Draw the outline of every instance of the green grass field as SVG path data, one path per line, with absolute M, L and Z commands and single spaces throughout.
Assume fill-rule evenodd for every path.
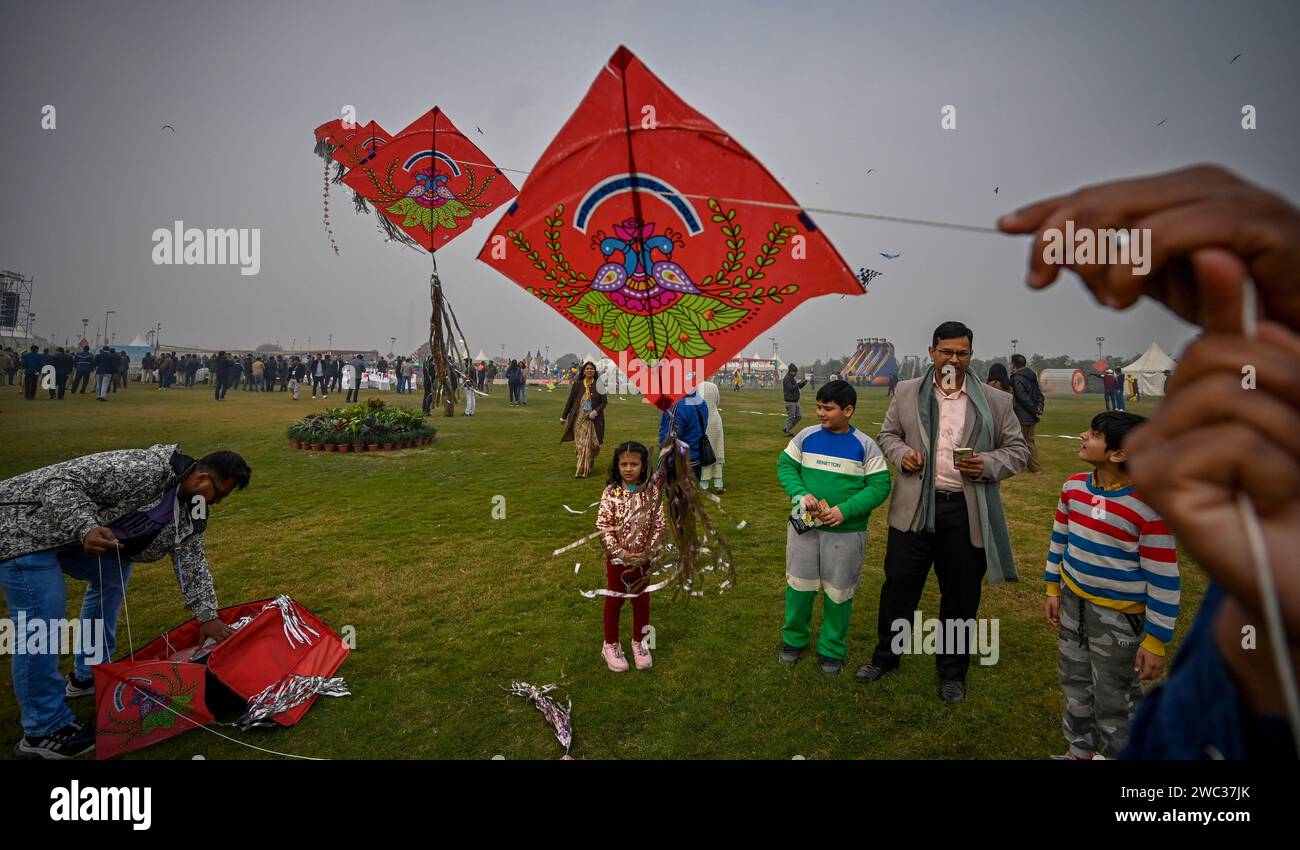
M 985 590 L 980 614 L 1000 621 L 1000 661 L 994 666 L 972 665 L 966 702 L 950 708 L 939 701 L 932 657 L 906 657 L 899 673 L 869 687 L 854 683 L 851 672 L 871 656 L 882 573 L 887 505 L 871 518 L 865 569 L 856 600 L 845 675 L 825 678 L 812 658 L 788 670 L 776 659 L 783 613 L 786 498 L 774 476 L 783 422 L 783 409 L 778 390 L 723 391 L 727 493 L 723 498 L 738 575 L 734 589 L 685 602 L 654 601 L 654 669 L 611 674 L 601 659 L 601 602 L 578 595 L 605 580 L 598 544 L 554 558 L 551 551 L 594 530 L 595 512 L 571 515 L 599 498 L 612 444 L 627 438 L 654 443 L 659 412 L 635 398 L 611 399 L 598 476 L 575 480 L 572 444 L 558 444 L 564 391 L 530 390 L 527 408 L 509 408 L 504 386 L 480 401 L 476 418 L 433 418 L 439 439 L 428 447 L 387 454 L 345 455 L 292 451 L 284 430 L 296 417 L 339 402 L 233 392 L 219 405 L 208 388 L 164 392 L 135 385 L 101 405 L 89 394 L 63 402 L 23 401 L 17 387 L 0 390 L 0 479 L 90 452 L 175 442 L 196 456 L 221 447 L 239 451 L 254 469 L 252 486 L 213 509 L 207 551 L 223 606 L 287 592 L 336 629 L 355 627 L 357 646 L 341 670 L 354 696 L 320 700 L 300 725 L 286 730 L 223 731 L 257 746 L 324 758 L 557 758 L 562 751 L 537 710 L 504 690 L 512 680 L 562 684 L 573 699 L 574 756 L 595 758 L 1038 759 L 1062 750 L 1055 634 L 1043 618 L 1041 575 L 1060 484 L 1080 468 L 1075 441 L 1041 436 L 1042 476 L 1020 475 L 1002 485 L 1022 582 Z M 127 601 L 137 646 L 188 617 L 168 561 L 136 567 Z M 201 731 L 191 731 L 130 758 L 253 758 L 262 754 Z M 1039 435 L 1076 434 L 1103 405 L 1100 396 L 1050 400 Z M 0 660 L 0 758 L 21 732 L 6 658 Z M 864 391 L 854 422 L 874 436 L 888 404 L 884 389 Z M 1204 590 L 1204 576 L 1185 559 L 1180 640 Z M 932 576 L 921 606 L 927 616 L 938 616 L 937 581 Z M 69 617 L 77 615 L 83 585 L 70 585 Z M 86 698 L 72 703 L 79 717 L 91 719 L 94 706 Z M 492 519 L 494 496 L 505 496 L 506 519 Z M 384 395 L 392 403 L 418 405 L 419 396 Z M 815 424 L 809 391 L 802 425 Z M 1129 409 L 1149 415 L 1155 403 L 1142 402 Z M 125 621 L 119 627 L 119 651 L 125 650 Z

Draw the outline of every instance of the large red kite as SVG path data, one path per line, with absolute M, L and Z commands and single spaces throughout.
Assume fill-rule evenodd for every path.
M 341 150 L 356 159 L 342 181 L 371 203 L 380 213 L 431 253 L 467 229 L 476 220 L 516 196 L 516 188 L 473 142 L 462 134 L 436 106 L 392 138 L 379 143 L 368 138 L 365 130 L 348 140 L 334 155 L 337 160 Z
M 690 391 L 692 382 L 679 379 L 690 371 L 697 382 L 718 369 L 749 342 L 805 300 L 823 294 L 862 294 L 864 288 L 831 243 L 774 177 L 742 145 L 675 94 L 623 46 L 618 48 L 525 182 L 517 200 L 494 230 L 478 257 L 562 314 L 621 366 L 646 397 L 662 409 Z

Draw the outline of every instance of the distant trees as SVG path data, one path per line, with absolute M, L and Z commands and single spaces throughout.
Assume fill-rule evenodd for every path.
M 819 359 L 814 361 L 811 365 L 800 369 L 804 373 L 811 371 L 819 384 L 824 383 L 831 374 L 839 374 L 843 377 L 842 370 L 852 355 L 843 355 L 823 361 Z
M 279 352 L 283 352 L 284 348 L 278 344 L 272 343 L 264 343 L 256 347 L 255 351 L 259 353 Z

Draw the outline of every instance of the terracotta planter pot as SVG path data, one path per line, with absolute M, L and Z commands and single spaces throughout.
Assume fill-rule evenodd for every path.
M 325 445 L 325 452 L 338 452 L 338 444 L 329 443 Z
M 390 451 L 394 449 L 394 444 L 390 442 L 382 443 L 384 451 Z
M 321 444 L 317 444 L 313 443 L 314 444 L 308 444 L 311 451 L 316 451 L 321 450 L 322 447 Z
M 340 453 L 349 453 L 353 450 L 351 444 L 339 444 L 338 449 Z
M 380 445 L 377 443 L 372 443 L 367 445 L 366 447 L 369 452 L 375 452 L 380 451 Z
M 400 444 L 399 448 L 403 449 L 410 448 L 412 444 L 410 440 L 405 440 Z
M 291 448 L 296 450 L 301 448 L 301 444 L 299 440 L 294 439 L 290 439 L 289 442 Z

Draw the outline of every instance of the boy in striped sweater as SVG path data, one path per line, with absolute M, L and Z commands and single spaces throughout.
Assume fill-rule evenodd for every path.
M 819 589 L 825 589 L 823 620 L 817 646 L 822 672 L 831 676 L 842 672 L 853 596 L 862 573 L 869 513 L 885 501 L 890 491 L 890 477 L 883 452 L 872 438 L 854 428 L 850 422 L 856 403 L 856 392 L 849 383 L 839 379 L 823 385 L 816 393 L 818 426 L 807 427 L 794 435 L 777 462 L 778 478 L 791 500 L 792 512 L 798 504 L 821 524 L 799 535 L 791 525 L 787 529 L 787 586 L 781 662 L 793 666 L 810 643 L 812 608 Z
M 1064 697 L 1063 729 L 1074 759 L 1115 758 L 1123 751 L 1141 693 L 1141 682 L 1159 678 L 1165 667 L 1165 646 L 1172 638 L 1179 607 L 1180 581 L 1174 537 L 1165 522 L 1134 490 L 1127 476 L 1123 437 L 1145 418 L 1118 410 L 1095 415 L 1088 431 L 1082 432 L 1079 458 L 1093 466 L 1093 472 L 1076 474 L 1065 481 L 1057 509 L 1046 567 L 1046 618 L 1060 632 L 1058 670 Z

